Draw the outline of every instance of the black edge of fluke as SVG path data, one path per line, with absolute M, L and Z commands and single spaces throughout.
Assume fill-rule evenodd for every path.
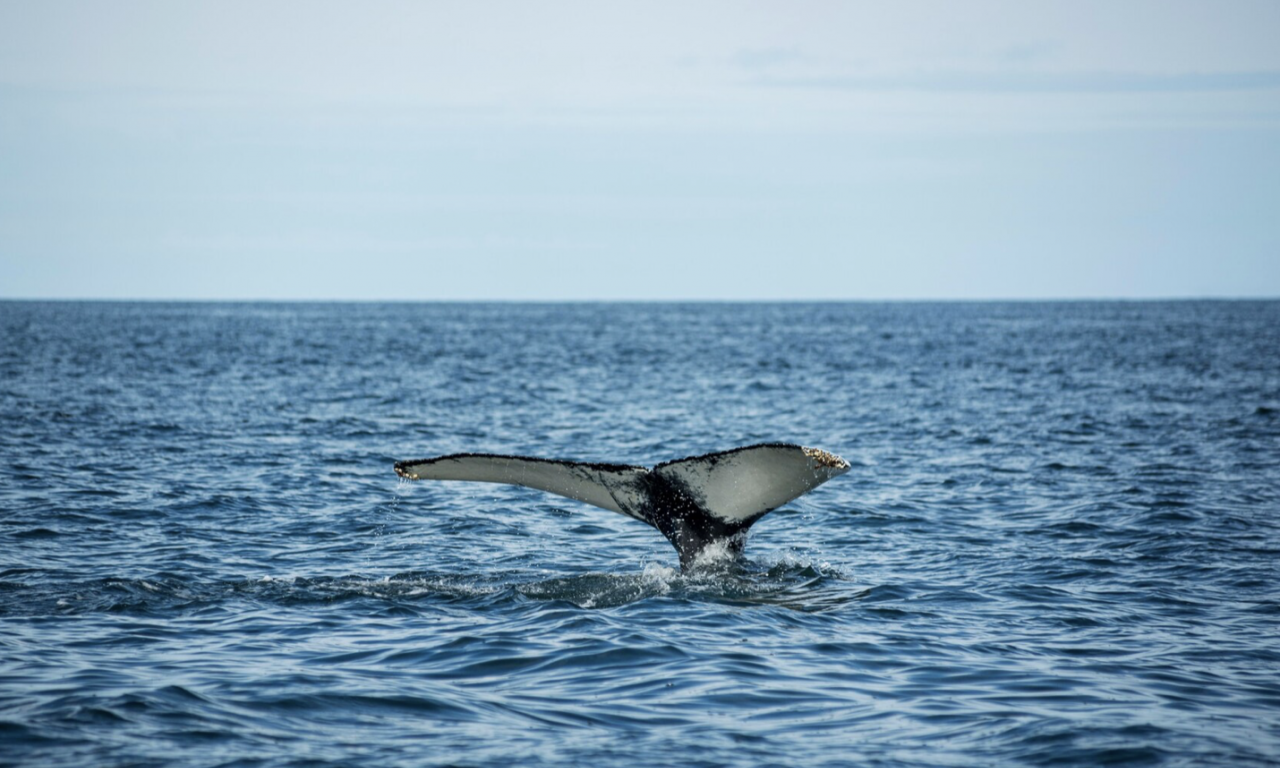
M 407 472 L 407 467 L 417 465 L 424 465 L 449 460 L 472 458 L 484 458 L 527 461 L 563 466 L 568 465 L 580 466 L 603 471 L 647 470 L 647 468 L 633 465 L 593 462 L 582 462 L 578 461 L 506 454 L 497 454 L 478 452 L 464 452 L 419 459 L 397 461 L 394 465 L 395 472 L 402 477 L 413 479 Z

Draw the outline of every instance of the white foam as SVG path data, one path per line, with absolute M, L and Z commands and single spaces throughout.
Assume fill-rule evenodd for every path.
M 735 562 L 737 554 L 732 547 L 733 540 L 727 538 L 712 542 L 703 548 L 695 557 L 691 565 L 692 569 L 704 569 L 720 567 Z
M 641 576 L 647 581 L 669 584 L 671 580 L 679 576 L 679 571 L 673 568 L 657 563 L 646 563 Z

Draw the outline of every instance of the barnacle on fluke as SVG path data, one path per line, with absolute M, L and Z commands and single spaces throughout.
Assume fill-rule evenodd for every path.
M 846 460 L 829 452 L 820 449 L 807 447 L 803 449 L 805 455 L 822 467 L 844 470 L 848 469 L 850 465 Z

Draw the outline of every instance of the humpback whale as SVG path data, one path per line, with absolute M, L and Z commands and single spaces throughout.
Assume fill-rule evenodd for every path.
M 398 476 L 411 480 L 450 480 L 512 484 L 548 492 L 632 517 L 659 530 L 677 550 L 682 568 L 688 569 L 706 548 L 724 541 L 734 555 L 742 553 L 746 531 L 764 515 L 850 469 L 848 461 L 822 450 L 784 443 L 764 443 L 660 463 L 651 468 L 619 464 L 587 463 L 507 455 L 464 453 L 397 462 L 394 467 Z

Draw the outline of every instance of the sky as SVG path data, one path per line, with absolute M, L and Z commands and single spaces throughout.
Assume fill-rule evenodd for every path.
M 1147 1 L 643 2 L 181 2 L 0 0 L 0 298 L 451 300 L 803 300 L 1278 297 L 1280 290 L 1280 3 Z

